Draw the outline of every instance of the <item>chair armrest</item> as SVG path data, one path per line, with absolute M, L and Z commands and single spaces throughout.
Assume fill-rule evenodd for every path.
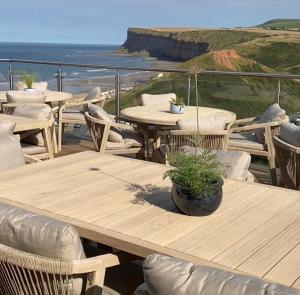
M 231 132 L 236 132 L 253 131 L 259 129 L 266 129 L 268 127 L 273 127 L 281 125 L 277 122 L 268 122 L 266 123 L 262 123 L 258 124 L 248 125 L 241 127 L 233 127 L 231 130 Z
M 73 273 L 79 274 L 82 273 L 87 273 L 99 270 L 101 268 L 105 269 L 106 268 L 114 266 L 121 264 L 120 263 L 118 256 L 111 254 L 104 254 L 106 255 L 102 255 L 90 258 L 79 260 L 77 260 L 73 261 Z

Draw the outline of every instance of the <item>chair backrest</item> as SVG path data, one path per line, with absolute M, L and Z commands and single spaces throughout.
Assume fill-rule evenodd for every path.
M 85 98 L 86 101 L 90 101 L 92 103 L 97 105 L 102 108 L 104 107 L 106 100 L 106 95 L 102 94 L 100 87 L 94 87 L 96 88 L 92 88 L 88 93 Z
M 300 190 L 300 148 L 287 143 L 278 137 L 274 136 L 273 140 L 276 153 L 276 159 L 278 163 L 280 169 L 281 175 L 281 180 L 287 188 L 296 190 Z
M 142 94 L 140 98 L 139 105 L 144 106 L 161 106 L 169 108 L 170 102 L 171 99 L 176 98 L 176 94 L 175 93 L 159 94 L 144 94 L 146 93 Z
M 209 267 L 196 265 L 190 262 L 158 254 L 154 254 L 147 257 L 143 265 L 144 274 L 146 286 L 135 292 L 136 295 L 165 294 L 179 295 L 184 294 L 211 295 L 215 294 L 222 295 L 272 295 L 300 295 L 300 291 L 286 286 L 269 282 L 253 277 Z
M 105 145 L 107 140 L 110 127 L 109 126 L 109 122 L 108 122 L 104 120 L 97 119 L 90 115 L 89 112 L 85 112 L 84 115 L 87 125 L 88 128 L 92 138 L 94 145 L 96 151 L 101 153 L 105 151 Z
M 45 93 L 39 91 L 31 93 L 32 92 L 24 91 L 8 91 L 6 94 L 8 103 L 14 103 L 18 104 L 23 103 L 35 104 L 33 103 L 43 104 L 45 103 L 46 95 Z
M 37 90 L 40 91 L 44 92 L 47 91 L 48 87 L 48 83 L 46 82 L 33 82 L 32 87 L 32 88 Z M 22 91 L 26 88 L 27 88 L 26 84 L 24 82 L 20 81 L 19 80 L 16 84 L 15 89 L 18 91 Z

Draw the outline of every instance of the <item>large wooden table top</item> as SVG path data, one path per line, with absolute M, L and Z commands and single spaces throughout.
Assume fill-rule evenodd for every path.
M 5 114 L 0 114 L 0 120 L 8 120 L 14 123 L 15 124 L 15 128 L 14 131 L 17 132 L 29 130 L 38 129 L 44 129 L 50 127 L 52 124 L 50 120 L 42 120 L 34 119 L 18 116 L 9 115 Z
M 196 120 L 197 114 L 197 108 L 194 106 L 186 106 L 184 114 L 174 114 L 169 111 L 169 109 L 163 106 L 155 106 L 157 107 L 149 106 L 139 106 L 123 109 L 121 112 L 121 117 L 129 121 L 138 123 L 155 125 L 170 126 L 175 126 L 177 120 L 187 120 L 192 119 Z M 203 107 L 199 107 L 199 117 L 204 118 L 209 117 L 213 115 L 217 115 L 226 116 L 228 123 L 232 123 L 236 120 L 236 115 L 232 112 L 220 109 Z
M 221 206 L 213 215 L 205 217 L 189 217 L 177 213 L 170 197 L 170 181 L 161 179 L 166 167 L 162 165 L 143 161 L 108 155 L 103 155 L 93 152 L 84 152 L 48 161 L 30 165 L 0 173 L 0 202 L 8 203 L 53 217 L 74 225 L 82 236 L 140 256 L 146 256 L 151 253 L 158 252 L 167 254 L 197 263 L 246 273 L 290 286 L 300 288 L 300 193 L 274 187 L 228 180 L 224 183 L 224 194 Z
M 45 101 L 46 103 L 61 102 L 68 100 L 69 100 L 73 97 L 72 93 L 63 92 L 53 91 L 48 90 L 46 93 L 46 99 Z M 7 98 L 6 95 L 7 91 L 0 91 L 0 103 L 7 102 Z

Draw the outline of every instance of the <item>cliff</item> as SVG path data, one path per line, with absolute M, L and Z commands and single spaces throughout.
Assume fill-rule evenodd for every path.
M 127 34 L 127 40 L 121 47 L 130 53 L 146 51 L 149 55 L 160 59 L 164 59 L 176 61 L 186 61 L 198 56 L 209 52 L 213 50 L 226 48 L 226 46 L 250 41 L 254 38 L 258 38 L 264 35 L 262 34 L 253 32 L 218 29 L 214 30 L 206 29 L 153 29 L 129 28 Z

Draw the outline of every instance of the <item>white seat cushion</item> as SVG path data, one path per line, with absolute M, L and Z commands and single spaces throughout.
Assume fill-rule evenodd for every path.
M 31 93 L 33 92 L 21 91 L 8 91 L 6 94 L 8 103 L 41 103 L 41 104 L 45 103 L 46 95 L 44 92 L 36 91 L 38 92 Z
M 8 120 L 5 120 L 1 119 L 0 122 L 0 133 L 1 137 L 3 135 L 13 135 L 14 130 L 15 126 L 15 125 L 12 121 Z
M 266 146 L 267 145 L 259 143 L 255 134 L 246 133 L 240 134 L 242 133 L 234 133 L 230 135 L 230 137 L 228 145 L 229 147 L 245 149 L 251 149 L 263 151 L 266 150 Z
M 139 148 L 143 146 L 143 138 L 137 133 L 133 131 L 124 131 L 122 134 L 122 140 L 121 142 L 117 142 L 107 141 L 106 148 L 106 149 L 111 150 L 125 149 L 132 148 Z
M 175 93 L 159 94 L 145 94 L 145 93 L 141 95 L 141 96 L 139 104 L 143 106 L 163 106 L 169 108 L 170 104 L 170 101 L 174 98 L 176 98 L 176 94 Z
M 47 152 L 46 148 L 43 146 L 32 144 L 27 144 L 29 143 L 22 142 L 21 145 L 23 153 L 29 155 L 33 155 L 42 154 Z
M 299 147 L 300 147 L 300 127 L 295 125 L 295 124 L 287 122 L 286 122 L 282 124 L 280 130 L 280 138 L 287 143 L 294 146 Z
M 258 124 L 262 123 L 275 122 L 281 122 L 287 118 L 285 110 L 284 110 L 279 106 L 280 105 L 276 103 L 272 105 L 262 114 L 257 122 Z M 260 129 L 255 132 L 257 137 L 258 142 L 263 144 L 264 143 L 265 143 L 264 133 L 264 129 Z
M 81 121 L 85 122 L 85 120 L 84 116 L 79 110 L 69 109 L 65 109 L 62 114 L 62 119 L 69 120 L 74 120 Z
M 199 121 L 199 131 L 218 130 L 224 130 L 226 125 L 226 118 L 223 116 L 222 116 L 215 115 L 204 118 L 199 118 L 198 123 Z M 197 131 L 197 120 L 178 120 L 176 123 L 176 127 L 180 130 Z

